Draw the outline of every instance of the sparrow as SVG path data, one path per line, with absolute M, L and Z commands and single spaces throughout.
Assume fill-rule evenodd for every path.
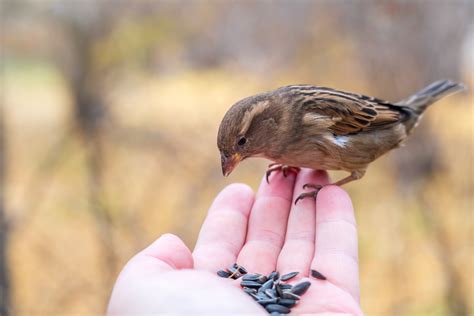
M 369 164 L 385 153 L 399 146 L 408 136 L 417 124 L 423 113 L 429 106 L 443 97 L 464 89 L 464 85 L 448 80 L 441 80 L 433 83 L 400 102 L 393 103 L 377 98 L 330 88 L 303 84 L 286 86 L 245 98 L 232 105 L 223 118 L 218 131 L 217 144 L 220 153 L 223 176 L 228 176 L 241 161 L 250 157 L 262 157 L 273 161 L 267 172 L 267 181 L 272 172 L 282 170 L 285 176 L 287 172 L 297 172 L 300 167 L 329 170 L 343 170 L 349 172 L 348 176 L 332 184 L 340 186 L 363 177 Z M 302 193 L 295 201 L 308 197 L 315 197 L 322 186 L 308 183 L 304 185 L 304 189 L 311 188 L 315 191 Z

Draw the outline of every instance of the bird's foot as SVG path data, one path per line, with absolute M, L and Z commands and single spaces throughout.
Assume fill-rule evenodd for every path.
M 304 185 L 303 184 L 303 189 L 311 188 L 315 190 L 314 191 L 306 192 L 299 195 L 295 201 L 295 205 L 296 205 L 298 201 L 309 197 L 315 199 L 316 199 L 318 193 L 323 187 L 323 185 L 321 185 L 308 183 Z
M 286 165 L 276 163 L 272 163 L 268 166 L 268 170 L 266 172 L 266 180 L 268 184 L 269 182 L 269 178 L 272 172 L 277 171 L 281 171 L 283 174 L 286 178 L 289 172 L 294 172 L 296 175 L 300 170 L 300 168 Z

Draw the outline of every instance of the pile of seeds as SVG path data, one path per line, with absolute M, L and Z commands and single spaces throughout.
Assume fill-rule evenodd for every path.
M 312 284 L 308 281 L 303 281 L 293 285 L 285 283 L 296 276 L 299 272 L 292 272 L 280 276 L 279 272 L 275 271 L 268 275 L 256 274 L 249 274 L 245 268 L 234 263 L 233 265 L 225 270 L 218 270 L 217 275 L 224 278 L 238 279 L 241 278 L 241 286 L 243 290 L 262 306 L 272 315 L 286 314 L 290 313 L 290 309 L 297 304 L 301 297 L 308 289 Z M 315 270 L 311 270 L 311 276 L 321 280 L 326 280 L 325 276 Z

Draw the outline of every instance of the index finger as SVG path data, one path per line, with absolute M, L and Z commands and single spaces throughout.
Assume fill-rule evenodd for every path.
M 292 173 L 286 176 L 281 171 L 272 175 L 269 183 L 263 178 L 254 204 L 249 218 L 248 231 L 245 244 L 242 249 L 238 257 L 238 263 L 244 266 L 251 271 L 265 274 L 275 270 L 277 261 L 279 255 L 284 241 L 286 230 L 289 211 L 292 203 L 292 196 L 294 184 L 296 176 Z
M 248 217 L 254 200 L 254 194 L 251 188 L 243 184 L 231 184 L 221 191 L 215 199 L 202 226 L 193 254 L 195 269 L 204 269 L 213 272 L 228 266 L 236 262 L 236 258 L 244 243 L 247 230 Z

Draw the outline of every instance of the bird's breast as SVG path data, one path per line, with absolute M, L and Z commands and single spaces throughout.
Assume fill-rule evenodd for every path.
M 404 126 L 400 124 L 388 129 L 379 130 L 372 132 L 368 132 L 349 135 L 335 135 L 331 133 L 326 133 L 309 137 L 290 143 L 282 150 L 283 154 L 273 159 L 268 157 L 277 162 L 293 166 L 304 167 L 315 169 L 336 170 L 344 170 L 348 171 L 366 169 L 367 165 L 385 153 L 396 147 L 406 136 Z

